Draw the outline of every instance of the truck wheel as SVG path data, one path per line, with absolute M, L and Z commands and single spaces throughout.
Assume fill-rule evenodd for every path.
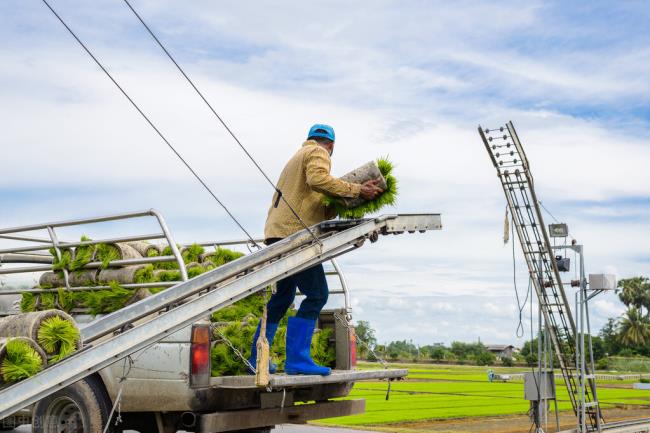
M 34 407 L 33 426 L 33 433 L 102 433 L 104 427 L 107 422 L 110 409 L 110 402 L 101 386 L 91 379 L 83 379 L 39 401 Z

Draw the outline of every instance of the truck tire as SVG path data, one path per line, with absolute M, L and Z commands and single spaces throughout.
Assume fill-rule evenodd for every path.
M 85 378 L 37 402 L 33 412 L 33 433 L 102 433 L 104 427 L 108 421 L 108 416 L 110 412 L 110 401 L 102 385 L 92 378 Z M 108 432 L 113 431 L 110 427 Z

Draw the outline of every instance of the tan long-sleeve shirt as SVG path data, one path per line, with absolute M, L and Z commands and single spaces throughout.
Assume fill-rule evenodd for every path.
M 352 198 L 359 197 L 361 185 L 346 182 L 330 175 L 331 161 L 329 153 L 314 140 L 307 140 L 288 162 L 281 173 L 277 186 L 282 191 L 283 195 L 308 227 L 333 217 L 321 202 L 324 193 L 333 196 Z M 267 217 L 265 228 L 265 239 L 278 238 L 283 238 L 305 228 L 281 199 L 276 209 L 274 205 L 277 201 L 277 193 L 275 193 Z

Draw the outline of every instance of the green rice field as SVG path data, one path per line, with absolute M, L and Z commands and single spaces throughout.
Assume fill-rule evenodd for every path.
M 395 423 L 502 415 L 525 415 L 529 408 L 529 403 L 523 399 L 524 389 L 523 381 L 495 382 L 490 383 L 487 379 L 487 367 L 410 364 L 392 364 L 391 367 L 410 368 L 407 380 L 392 382 L 390 399 L 386 401 L 387 382 L 358 382 L 348 398 L 366 398 L 366 414 L 325 420 L 318 423 L 343 426 L 374 426 Z M 631 405 L 647 405 L 650 414 L 650 391 L 636 390 L 632 389 L 632 381 L 598 381 L 599 398 L 604 409 Z M 570 411 L 571 407 L 566 390 L 561 379 L 556 379 L 559 411 Z M 519 373 L 531 370 L 524 368 L 492 368 L 495 372 L 507 374 Z M 382 368 L 377 364 L 360 364 L 358 368 Z

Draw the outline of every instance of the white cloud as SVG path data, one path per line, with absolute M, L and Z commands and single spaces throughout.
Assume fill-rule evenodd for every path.
M 400 182 L 399 204 L 394 212 L 442 212 L 444 229 L 440 232 L 385 238 L 341 259 L 352 289 L 355 319 L 369 319 L 382 339 L 412 338 L 421 343 L 478 338 L 493 343 L 513 341 L 517 319 L 512 282 L 511 248 L 501 244 L 504 200 L 492 167 L 476 131 L 477 123 L 493 126 L 512 118 L 526 147 L 540 198 L 570 225 L 572 234 L 586 245 L 588 272 L 615 269 L 620 277 L 648 273 L 647 264 L 639 261 L 648 244 L 648 205 L 628 206 L 624 199 L 650 196 L 650 145 L 645 122 L 611 123 L 563 112 L 563 104 L 577 104 L 587 110 L 599 103 L 614 111 L 632 101 L 643 105 L 648 91 L 648 50 L 630 42 L 628 49 L 605 53 L 599 48 L 574 49 L 542 59 L 518 46 L 520 35 L 556 36 L 567 29 L 554 26 L 545 4 L 516 5 L 509 16 L 498 12 L 509 6 L 464 2 L 437 8 L 425 3 L 374 3 L 370 13 L 368 4 L 330 3 L 318 9 L 328 20 L 313 20 L 313 4 L 280 1 L 262 14 L 247 2 L 216 8 L 212 2 L 143 1 L 135 3 L 225 119 L 274 180 L 287 157 L 299 146 L 309 125 L 319 120 L 334 124 L 339 138 L 334 158 L 334 174 L 341 174 L 365 160 L 388 154 L 393 159 Z M 18 224 L 155 207 L 163 211 L 180 241 L 240 237 L 240 233 L 98 69 L 45 10 L 9 1 L 0 6 L 18 21 L 4 27 L 11 44 L 0 47 L 0 116 L 3 120 L 0 227 Z M 59 1 L 56 5 L 169 138 L 253 233 L 260 234 L 272 191 L 130 15 L 120 7 L 104 1 L 90 8 L 73 1 Z M 595 303 L 595 327 L 616 310 L 616 299 L 609 295 Z M 517 270 L 520 293 L 526 290 L 526 271 L 519 262 Z

